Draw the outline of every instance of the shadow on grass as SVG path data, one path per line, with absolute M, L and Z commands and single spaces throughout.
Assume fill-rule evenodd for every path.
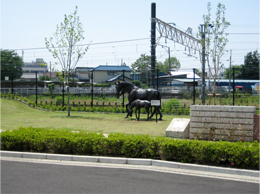
M 64 118 L 69 119 L 81 119 L 96 120 L 103 120 L 103 118 L 101 117 L 92 117 L 78 116 L 51 116 L 51 118 L 59 118 L 66 119 Z

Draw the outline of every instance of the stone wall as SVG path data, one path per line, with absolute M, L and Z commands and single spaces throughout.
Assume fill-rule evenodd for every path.
M 190 124 L 190 138 L 193 139 L 216 140 L 235 141 L 245 141 L 252 142 L 254 135 L 254 118 L 256 107 L 254 106 L 214 106 L 196 105 L 192 105 L 190 115 L 191 113 Z

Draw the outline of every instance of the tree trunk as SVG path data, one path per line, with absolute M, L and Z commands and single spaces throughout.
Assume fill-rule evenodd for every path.
M 216 82 L 216 77 L 214 75 L 214 79 L 213 92 L 213 105 L 215 105 L 215 97 L 216 97 L 215 93 L 215 89 L 216 85 L 215 86 Z

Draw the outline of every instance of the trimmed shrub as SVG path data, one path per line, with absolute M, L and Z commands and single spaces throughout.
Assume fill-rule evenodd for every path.
M 23 151 L 44 152 L 50 153 L 65 154 L 92 155 L 128 157 L 137 158 L 146 158 L 159 159 L 178 162 L 214 165 L 251 169 L 259 169 L 259 143 L 255 141 L 254 143 L 242 142 L 228 142 L 224 141 L 214 142 L 191 140 L 175 139 L 163 137 L 156 137 L 156 138 L 146 135 L 126 135 L 121 133 L 111 134 L 107 138 L 101 134 L 81 132 L 75 133 L 65 130 L 52 130 L 40 128 L 34 128 L 30 127 L 26 128 L 21 127 L 17 130 L 9 131 L 5 131 L 1 133 L 1 150 Z

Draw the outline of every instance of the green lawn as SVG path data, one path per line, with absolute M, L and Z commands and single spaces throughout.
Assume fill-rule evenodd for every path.
M 40 127 L 50 129 L 65 129 L 75 131 L 79 131 L 110 133 L 114 133 L 118 132 L 132 134 L 148 134 L 154 136 L 165 136 L 165 131 L 168 126 L 173 118 L 189 118 L 189 116 L 163 115 L 163 120 L 156 123 L 155 116 L 152 120 L 146 121 L 146 114 L 141 114 L 141 118 L 138 122 L 134 117 L 125 119 L 126 114 L 114 114 L 94 113 L 76 112 L 72 112 L 70 117 L 67 116 L 67 112 L 55 112 L 38 110 L 20 102 L 13 100 L 1 98 L 1 130 L 9 130 L 17 129 L 21 126 L 26 127 L 30 126 L 35 127 Z

